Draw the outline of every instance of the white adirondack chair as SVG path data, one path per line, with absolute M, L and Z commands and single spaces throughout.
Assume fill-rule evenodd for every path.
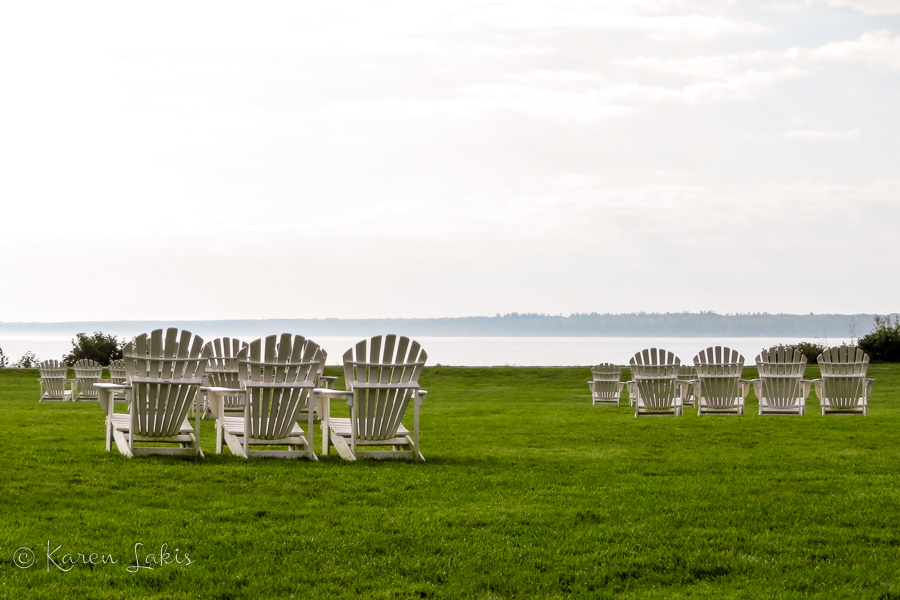
M 625 382 L 625 389 L 627 390 L 629 399 L 629 407 L 636 407 L 639 395 L 639 391 L 636 382 L 632 379 Z
M 299 335 L 282 334 L 256 340 L 240 350 L 237 356 L 240 383 L 244 397 L 243 416 L 229 416 L 222 411 L 218 411 L 225 442 L 233 454 L 247 458 L 254 456 L 317 459 L 313 449 L 313 412 L 307 410 L 309 440 L 297 421 L 302 409 L 307 408 L 312 400 L 319 370 L 325 359 L 325 352 L 314 342 Z M 251 446 L 288 446 L 287 450 L 254 451 Z
M 715 346 L 701 351 L 693 359 L 696 376 L 694 391 L 697 401 L 697 414 L 744 414 L 745 400 L 750 390 L 750 382 L 741 378 L 745 358 L 735 350 L 727 347 Z
M 343 360 L 345 379 L 348 390 L 343 392 L 321 388 L 315 391 L 323 401 L 323 451 L 327 456 L 329 443 L 333 443 L 341 457 L 347 460 L 362 458 L 406 458 L 424 461 L 419 442 L 419 411 L 427 392 L 420 389 L 418 381 L 427 359 L 427 354 L 417 342 L 403 336 L 385 335 L 361 341 L 344 353 Z M 350 410 L 350 418 L 331 418 L 328 398 L 345 397 Z M 412 433 L 403 425 L 402 420 L 411 401 L 414 412 Z M 390 450 L 369 449 L 389 446 Z
M 685 390 L 685 396 L 681 398 L 682 406 L 693 407 L 695 406 L 695 392 L 693 391 L 693 387 L 697 379 L 696 371 L 695 367 L 687 365 L 680 365 L 678 376 L 677 375 L 678 380 L 687 383 L 687 386 L 678 386 L 679 393 Z
M 117 359 L 111 361 L 108 368 L 111 382 L 117 384 L 124 384 L 126 381 L 126 376 L 124 359 Z
M 822 414 L 867 414 L 867 407 L 874 380 L 866 377 L 870 357 L 858 347 L 846 345 L 827 349 L 817 357 L 821 378 L 812 381 L 820 401 Z
M 610 363 L 605 363 L 592 367 L 592 380 L 588 382 L 592 397 L 592 405 L 609 405 L 618 406 L 620 401 L 621 391 L 626 383 L 620 381 L 621 377 L 621 367 Z
M 198 437 L 200 422 L 198 409 L 195 430 L 187 420 L 188 414 L 194 407 L 209 357 L 209 349 L 204 346 L 202 338 L 186 331 L 169 328 L 164 332 L 160 329 L 139 336 L 125 346 L 124 355 L 130 410 L 126 413 L 113 413 L 113 402 L 109 402 L 108 422 L 120 452 L 129 457 L 139 454 L 181 454 L 202 456 Z M 135 444 L 153 444 L 147 446 Z
M 680 416 L 683 412 L 681 401 L 687 394 L 688 383 L 677 380 L 681 362 L 673 353 L 663 349 L 651 348 L 637 353 L 629 361 L 634 384 L 629 389 L 635 389 L 635 416 L 663 416 L 667 415 Z
M 210 358 L 204 376 L 204 386 L 241 390 L 241 385 L 237 357 L 240 350 L 250 345 L 236 338 L 223 337 L 212 340 L 207 344 L 210 348 Z M 214 418 L 219 419 L 215 411 L 219 408 L 223 408 L 225 412 L 236 413 L 243 413 L 244 403 L 244 394 L 228 395 L 223 395 L 221 402 L 210 402 L 204 392 L 204 416 L 210 412 Z
M 38 380 L 40 385 L 40 394 L 39 401 L 53 401 L 64 402 L 70 400 L 72 396 L 72 391 L 67 389 L 67 385 L 70 381 L 67 376 L 68 368 L 63 362 L 56 360 L 46 360 L 39 364 L 40 379 Z
M 102 373 L 103 367 L 97 362 L 91 359 L 80 359 L 74 364 L 75 382 L 72 395 L 73 401 L 97 401 L 98 397 L 98 392 L 94 385 L 102 379 Z
M 759 400 L 759 414 L 794 414 L 803 415 L 805 411 L 805 402 L 811 388 L 811 382 L 803 379 L 807 361 L 800 351 L 787 346 L 774 346 L 761 352 L 756 358 L 756 363 L 759 374 L 759 378 L 752 381 L 756 395 Z
M 108 368 L 110 376 L 110 383 L 118 385 L 124 385 L 127 379 L 126 376 L 124 359 L 117 359 L 111 361 Z M 123 391 L 113 391 L 111 396 L 115 402 L 127 402 L 127 399 L 123 389 Z M 99 394 L 98 398 L 103 395 Z M 101 400 L 101 406 L 103 403 Z

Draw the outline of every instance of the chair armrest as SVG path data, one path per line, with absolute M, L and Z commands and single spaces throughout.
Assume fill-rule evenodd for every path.
M 114 411 L 114 396 L 115 392 L 129 389 L 129 385 L 117 384 L 110 382 L 99 382 L 94 384 L 98 391 L 98 402 L 105 415 L 106 413 L 109 419 Z
M 114 383 L 110 381 L 100 381 L 95 383 L 94 382 L 94 386 L 102 389 L 121 390 L 127 389 L 129 386 L 126 384 L 120 384 Z
M 819 378 L 811 381 L 812 386 L 813 385 L 816 394 L 820 401 L 824 401 L 824 379 Z
M 353 392 L 344 390 L 338 390 L 327 388 L 318 387 L 313 389 L 313 393 L 324 397 L 331 398 L 335 398 L 345 396 L 349 396 L 353 394 Z
M 337 376 L 326 376 L 322 375 L 317 378 L 318 380 L 319 387 L 329 389 L 334 389 L 334 385 L 338 378 Z
M 241 383 L 247 389 L 253 388 L 274 389 L 316 389 L 315 382 L 308 380 L 300 381 L 288 383 L 267 382 L 253 381 L 246 381 Z
M 323 401 L 323 408 L 326 412 L 326 415 L 330 414 L 330 405 L 329 400 L 337 398 L 345 398 L 347 403 L 348 407 L 352 406 L 354 398 L 353 392 L 350 390 L 338 390 L 318 387 L 313 389 L 312 394 L 319 400 Z
M 810 393 L 812 384 L 813 382 L 809 380 L 801 380 L 801 389 L 802 401 L 806 401 Z
M 864 378 L 864 398 L 868 399 L 871 393 L 873 386 L 875 380 L 870 378 Z
M 207 397 L 212 396 L 215 402 L 208 402 L 208 407 L 209 411 L 218 423 L 220 418 L 224 415 L 224 396 L 241 396 L 246 395 L 246 390 L 232 388 L 212 386 L 201 386 L 200 391 L 206 393 Z
M 415 390 L 419 389 L 419 384 L 410 382 L 392 383 L 379 383 L 355 382 L 352 387 L 360 389 L 404 389 Z
M 680 388 L 680 393 L 677 402 L 683 404 L 684 400 L 690 393 L 691 381 L 680 380 L 682 381 L 676 381 L 676 383 Z

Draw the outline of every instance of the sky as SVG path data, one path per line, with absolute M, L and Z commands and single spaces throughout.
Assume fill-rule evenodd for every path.
M 0 321 L 434 317 L 521 313 L 660 312 L 885 313 L 898 311 L 900 242 L 900 3 L 896 0 L 643 0 L 609 1 L 335 0 L 319 3 L 260 1 L 53 2 L 37 0 L 0 7 L 0 257 Z

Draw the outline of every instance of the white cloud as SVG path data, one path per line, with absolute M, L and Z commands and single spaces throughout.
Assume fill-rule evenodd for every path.
M 532 85 L 514 84 L 481 84 L 464 87 L 450 98 L 389 99 L 366 102 L 348 102 L 333 104 L 322 109 L 323 115 L 335 118 L 373 119 L 391 119 L 426 118 L 437 116 L 482 117 L 498 112 L 518 113 L 530 117 L 592 122 L 629 115 L 645 105 L 660 104 L 679 104 L 692 105 L 753 100 L 780 82 L 805 76 L 806 72 L 797 68 L 785 67 L 780 69 L 760 70 L 752 69 L 741 71 L 732 69 L 717 80 L 702 81 L 677 87 L 645 84 L 625 81 L 600 83 L 588 86 L 564 85 L 568 83 L 592 83 L 598 79 L 587 75 L 579 79 L 572 76 L 553 78 L 540 71 L 537 75 L 525 74 L 511 78 L 536 83 Z
M 780 139 L 806 141 L 820 141 L 849 140 L 858 138 L 860 133 L 859 128 L 853 128 L 848 130 L 791 130 L 779 133 L 759 134 L 748 136 L 751 139 L 763 140 L 770 139 Z
M 643 56 L 627 59 L 620 59 L 614 62 L 623 67 L 640 69 L 651 73 L 682 76 L 698 79 L 722 78 L 752 68 L 760 68 L 778 61 L 780 57 L 778 53 L 772 52 L 748 52 L 719 55 L 707 55 L 684 58 L 666 58 L 655 56 Z
M 827 44 L 808 52 L 809 57 L 816 60 L 839 60 L 863 62 L 870 66 L 900 69 L 900 35 L 894 36 L 890 31 L 882 30 L 864 33 L 858 40 L 837 42 Z
M 757 35 L 767 31 L 766 27 L 752 22 L 740 21 L 723 16 L 688 12 L 692 9 L 682 3 L 614 2 L 602 3 L 576 0 L 549 2 L 519 0 L 514 2 L 471 3 L 466 10 L 456 10 L 447 21 L 449 27 L 466 30 L 485 26 L 513 31 L 547 31 L 556 29 L 630 32 L 644 34 L 651 40 L 667 42 L 676 41 L 700 41 L 735 35 Z M 683 14 L 670 14 L 680 10 Z
M 553 178 L 554 185 L 564 188 L 576 189 L 587 188 L 594 188 L 606 185 L 608 184 L 608 179 L 591 174 L 579 173 L 565 173 Z
M 771 10 L 778 11 L 797 11 L 802 10 L 808 6 L 807 4 L 796 2 L 794 3 L 773 3 L 765 5 L 763 7 Z
M 731 101 L 744 101 L 756 98 L 779 82 L 806 76 L 805 71 L 796 68 L 788 67 L 782 69 L 763 71 L 752 70 L 731 76 L 721 81 L 703 82 L 689 86 L 684 89 L 684 97 L 689 104 Z
M 601 74 L 585 71 L 571 71 L 561 70 L 557 71 L 547 70 L 540 70 L 520 73 L 512 73 L 505 76 L 506 79 L 522 85 L 558 85 L 575 86 L 596 85 L 606 83 L 609 79 Z
M 786 139 L 791 139 L 817 141 L 824 140 L 841 140 L 854 139 L 859 136 L 859 129 L 856 128 L 842 131 L 834 130 L 797 130 L 787 131 L 781 135 Z
M 436 116 L 481 117 L 500 112 L 518 113 L 532 118 L 567 119 L 594 121 L 630 114 L 634 109 L 628 106 L 618 105 L 603 91 L 594 89 L 580 90 L 556 90 L 512 84 L 472 85 L 461 90 L 456 97 L 436 99 L 393 99 L 368 102 L 350 102 L 333 104 L 324 108 L 321 114 L 334 118 L 370 119 L 374 118 L 391 119 L 427 118 Z
M 849 7 L 868 15 L 896 15 L 900 14 L 900 4 L 895 0 L 818 0 L 821 2 L 827 2 L 828 5 L 835 7 Z

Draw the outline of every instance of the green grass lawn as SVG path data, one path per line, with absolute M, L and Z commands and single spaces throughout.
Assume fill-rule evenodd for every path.
M 246 460 L 215 454 L 213 422 L 202 423 L 203 460 L 143 456 L 132 460 L 104 450 L 103 417 L 97 404 L 38 403 L 37 371 L 0 370 L 0 420 L 4 440 L 0 457 L 0 597 L 5 598 L 414 598 L 900 598 L 900 365 L 872 365 L 869 374 L 876 379 L 868 417 L 819 416 L 817 397 L 810 395 L 805 417 L 758 416 L 752 391 L 745 416 L 703 416 L 687 408 L 684 417 L 635 419 L 629 407 L 591 407 L 587 368 L 427 368 L 420 382 L 430 392 L 422 410 L 422 446 L 427 462 L 342 462 L 335 453 L 318 461 Z M 168 564 L 132 572 L 136 554 L 159 557 L 165 544 Z M 67 564 L 80 553 L 100 564 Z

